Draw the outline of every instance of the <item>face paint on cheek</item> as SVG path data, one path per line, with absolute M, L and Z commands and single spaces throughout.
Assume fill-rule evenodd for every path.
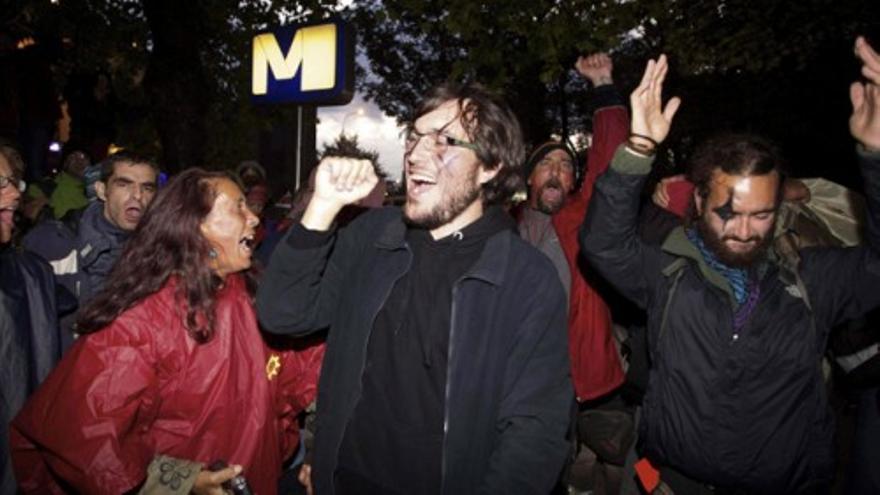
M 733 192 L 735 192 L 731 189 L 727 192 L 729 193 L 729 197 L 726 203 L 714 209 L 713 210 L 717 216 L 721 219 L 725 228 L 727 223 L 732 219 L 734 215 L 733 206 Z

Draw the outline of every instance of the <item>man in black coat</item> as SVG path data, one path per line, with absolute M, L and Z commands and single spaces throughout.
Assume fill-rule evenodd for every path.
M 0 493 L 16 493 L 17 487 L 10 462 L 8 434 L 8 425 L 24 403 L 61 357 L 62 347 L 57 315 L 55 282 L 50 266 L 36 255 L 17 251 L 11 243 L 14 226 L 14 214 L 18 207 L 24 184 L 21 179 L 24 167 L 19 154 L 8 146 L 0 145 L 0 360 L 3 364 L 0 368 Z
M 737 493 L 828 493 L 833 472 L 832 425 L 820 364 L 831 327 L 880 305 L 880 57 L 861 37 L 855 45 L 869 82 L 853 84 L 850 130 L 857 142 L 869 211 L 865 245 L 853 248 L 813 248 L 781 254 L 771 249 L 783 178 L 779 168 L 780 159 L 775 147 L 762 139 L 746 135 L 725 135 L 709 141 L 693 154 L 691 175 L 696 213 L 687 226 L 674 229 L 661 246 L 648 246 L 636 234 L 639 193 L 659 143 L 665 138 L 680 101 L 675 97 L 663 108 L 660 95 L 667 68 L 665 57 L 649 61 L 641 84 L 631 95 L 632 119 L 630 140 L 617 151 L 609 172 L 599 179 L 582 232 L 582 248 L 591 263 L 621 291 L 649 312 L 648 335 L 652 366 L 641 417 L 640 436 L 642 452 L 660 471 L 660 480 L 677 493 L 712 493 L 715 489 Z
M 370 211 L 336 234 L 332 224 L 341 208 L 364 197 L 377 182 L 370 162 L 326 157 L 317 168 L 315 192 L 300 222 L 279 245 L 262 280 L 256 303 L 262 324 L 273 333 L 305 334 L 328 327 L 327 349 L 319 387 L 317 428 L 312 480 L 317 494 L 421 493 L 549 493 L 560 473 L 569 447 L 566 438 L 574 396 L 568 370 L 565 295 L 552 263 L 517 235 L 514 222 L 500 206 L 520 184 L 516 169 L 524 156 L 520 126 L 509 108 L 477 86 L 435 88 L 415 113 L 404 154 L 407 194 L 405 206 Z

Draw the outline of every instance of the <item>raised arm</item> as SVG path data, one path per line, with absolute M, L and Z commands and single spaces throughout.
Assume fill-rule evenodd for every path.
M 637 222 L 640 190 L 651 165 L 657 147 L 667 136 L 673 118 L 680 104 L 679 98 L 671 98 L 664 108 L 662 104 L 662 87 L 668 68 L 666 57 L 661 55 L 657 61 L 649 60 L 640 84 L 631 94 L 632 115 L 629 139 L 616 151 L 610 170 L 598 179 L 585 222 L 581 230 L 581 249 L 592 265 L 625 295 L 641 305 L 646 304 L 646 290 L 647 286 L 643 244 L 639 240 L 636 228 Z
M 274 333 L 305 334 L 327 327 L 336 306 L 337 295 L 346 270 L 345 266 L 357 253 L 358 248 L 344 234 L 335 246 L 332 225 L 343 206 L 355 203 L 368 195 L 378 181 L 371 163 L 366 160 L 332 157 L 321 160 L 315 175 L 315 191 L 304 213 L 300 224 L 295 225 L 278 246 L 260 282 L 256 302 L 260 322 L 266 330 Z
M 596 179 L 606 171 L 617 147 L 627 139 L 629 120 L 625 104 L 613 83 L 613 62 L 610 56 L 603 52 L 580 57 L 575 66 L 581 76 L 591 81 L 593 88 L 590 95 L 592 108 L 593 142 L 589 150 L 583 183 L 578 193 L 585 204 L 589 201 Z
M 847 249 L 817 249 L 802 251 L 803 273 L 812 301 L 816 304 L 820 315 L 825 316 L 827 325 L 832 325 L 859 316 L 880 305 L 880 294 L 877 290 L 880 285 L 880 55 L 860 36 L 855 43 L 855 54 L 863 62 L 862 73 L 867 80 L 854 82 L 849 89 L 853 111 L 849 120 L 850 132 L 858 143 L 857 153 L 863 178 L 867 210 L 864 235 L 865 245 Z

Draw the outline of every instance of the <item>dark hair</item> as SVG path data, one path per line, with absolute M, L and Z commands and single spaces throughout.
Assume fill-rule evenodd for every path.
M 24 174 L 25 165 L 20 153 L 12 146 L 0 141 L 0 154 L 7 160 L 14 171 L 20 174 Z
M 777 205 L 781 200 L 785 165 L 780 149 L 770 141 L 755 135 L 744 133 L 723 133 L 709 138 L 696 148 L 690 160 L 688 178 L 694 185 L 698 194 L 705 199 L 709 196 L 711 180 L 714 170 L 719 169 L 726 174 L 747 176 L 765 175 L 776 172 L 779 176 L 779 189 L 777 193 Z
M 224 172 L 211 172 L 192 167 L 174 178 L 159 193 L 147 209 L 101 291 L 80 313 L 77 324 L 77 332 L 88 333 L 105 327 L 122 313 L 150 295 L 160 290 L 173 275 L 177 277 L 176 298 L 186 310 L 184 322 L 188 332 L 197 342 L 206 342 L 213 336 L 213 313 L 214 297 L 222 282 L 209 267 L 211 245 L 200 233 L 200 225 L 212 209 L 216 194 L 213 181 L 219 179 L 232 179 Z M 250 269 L 245 275 L 251 294 L 255 287 Z
M 445 83 L 432 89 L 419 105 L 413 117 L 412 122 L 424 115 L 433 111 L 448 101 L 457 101 L 459 105 L 459 116 L 463 127 L 469 139 L 477 145 L 476 155 L 484 167 L 490 170 L 499 168 L 497 175 L 490 181 L 483 185 L 483 201 L 487 204 L 497 204 L 505 202 L 512 195 L 523 188 L 523 181 L 519 171 L 525 157 L 522 131 L 518 119 L 506 103 L 479 85 L 473 84 L 462 85 L 451 83 Z
M 126 163 L 135 165 L 146 165 L 152 168 L 158 177 L 160 169 L 156 161 L 148 157 L 131 151 L 123 150 L 110 155 L 101 162 L 101 174 L 100 181 L 105 182 L 114 174 L 116 165 L 122 163 Z

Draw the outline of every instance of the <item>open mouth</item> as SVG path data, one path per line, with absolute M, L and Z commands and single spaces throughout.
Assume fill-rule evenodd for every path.
M 127 221 L 133 223 L 137 223 L 140 219 L 143 213 L 141 208 L 137 207 L 127 207 L 124 211 L 124 215 Z
M 410 190 L 413 194 L 418 195 L 422 194 L 429 190 L 433 186 L 437 184 L 436 179 L 432 176 L 422 172 L 411 172 L 409 178 L 411 184 Z
M 254 234 L 250 234 L 240 239 L 239 243 L 243 250 L 244 250 L 248 253 L 252 252 L 254 248 L 256 243 Z
M 8 207 L 0 208 L 0 223 L 11 225 L 14 225 L 14 215 L 18 205 L 12 205 Z

